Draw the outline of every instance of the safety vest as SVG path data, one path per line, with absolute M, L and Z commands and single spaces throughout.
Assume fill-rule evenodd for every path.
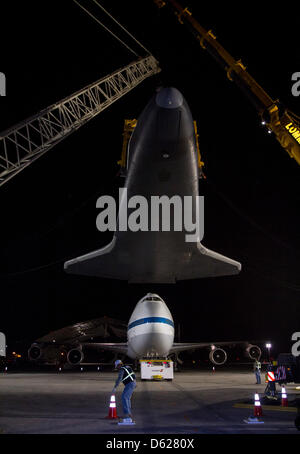
M 122 380 L 123 384 L 126 385 L 131 382 L 135 380 L 135 375 L 130 366 L 122 366 L 122 368 L 124 371 L 124 376 Z

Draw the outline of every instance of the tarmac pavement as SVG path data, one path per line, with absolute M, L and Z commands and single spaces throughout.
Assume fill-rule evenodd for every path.
M 214 371 L 208 370 L 187 370 L 175 373 L 174 381 L 153 382 L 137 380 L 137 386 L 132 398 L 132 411 L 136 426 L 118 426 L 117 421 L 107 419 L 111 392 L 117 375 L 112 372 L 92 372 L 0 373 L 0 433 L 9 434 L 175 434 L 250 434 L 254 433 L 265 434 L 299 434 L 294 424 L 296 415 L 295 408 L 285 411 L 263 410 L 262 424 L 247 424 L 243 421 L 253 414 L 253 408 L 242 405 L 252 400 L 255 392 L 264 393 L 265 383 L 256 386 L 254 372 L 227 368 Z M 120 384 L 116 394 L 118 416 L 122 416 L 121 393 L 124 385 Z M 300 397 L 300 392 L 295 390 L 295 384 L 287 384 L 288 399 Z

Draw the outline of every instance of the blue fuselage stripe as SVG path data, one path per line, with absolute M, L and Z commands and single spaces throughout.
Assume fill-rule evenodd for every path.
M 174 327 L 174 324 L 172 320 L 166 318 L 160 317 L 148 317 L 140 319 L 139 319 L 133 322 L 128 326 L 128 330 L 136 326 L 141 325 L 147 323 L 162 323 L 170 325 L 170 326 Z

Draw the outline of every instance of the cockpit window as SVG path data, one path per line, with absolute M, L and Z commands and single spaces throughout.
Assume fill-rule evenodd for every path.
M 157 297 L 145 297 L 143 301 L 162 301 L 161 298 Z

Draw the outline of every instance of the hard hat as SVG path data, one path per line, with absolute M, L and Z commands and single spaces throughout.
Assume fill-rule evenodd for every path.
M 116 360 L 115 363 L 115 367 L 116 369 L 118 365 L 123 363 L 122 362 L 121 360 Z

